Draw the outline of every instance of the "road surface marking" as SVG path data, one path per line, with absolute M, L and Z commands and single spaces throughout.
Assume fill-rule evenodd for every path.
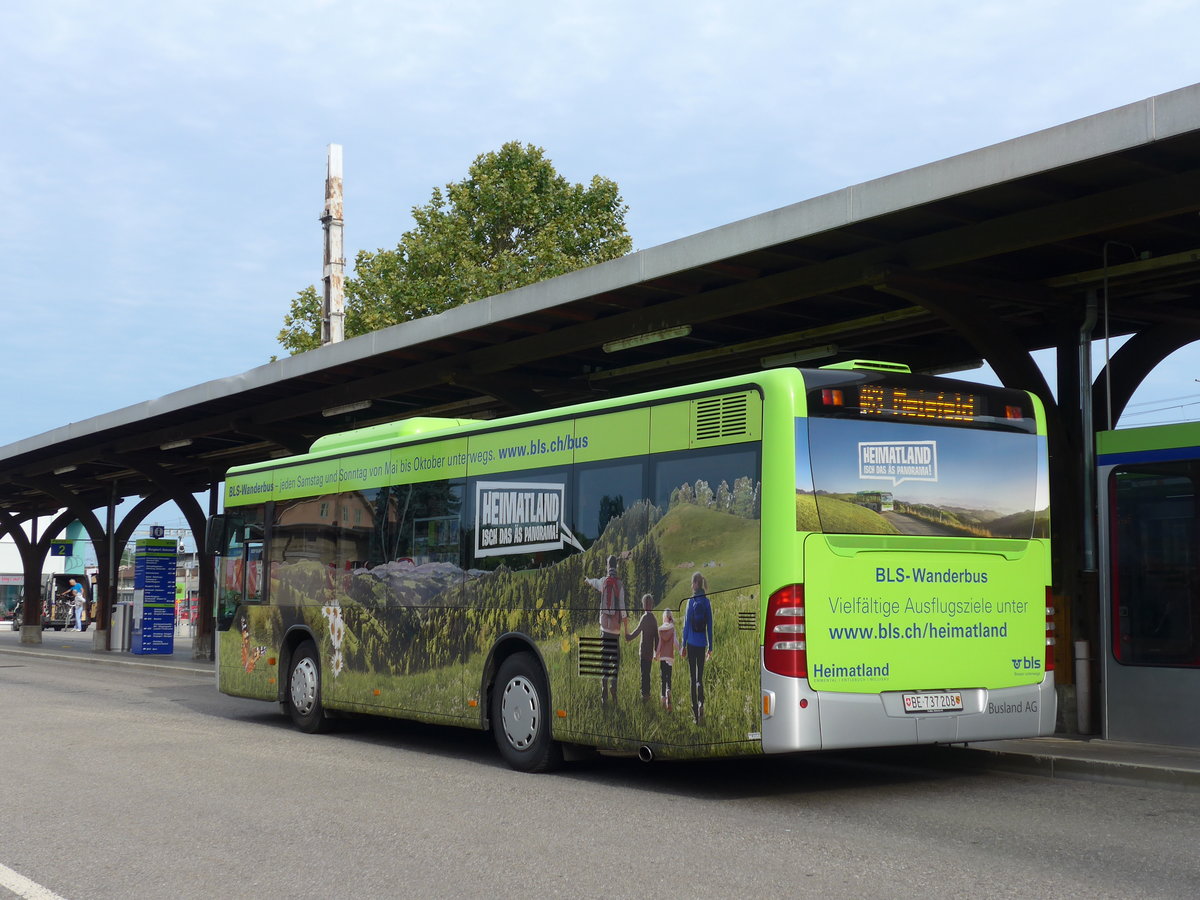
M 0 886 L 14 893 L 24 900 L 64 900 L 61 896 L 38 884 L 1 864 L 0 865 Z

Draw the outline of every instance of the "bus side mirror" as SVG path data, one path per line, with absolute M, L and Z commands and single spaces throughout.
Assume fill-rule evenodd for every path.
M 246 524 L 242 516 L 234 514 L 216 514 L 208 519 L 205 537 L 207 550 L 217 556 L 226 555 L 232 541 L 241 544 L 263 539 L 264 529 L 260 524 Z
M 205 536 L 205 550 L 218 556 L 223 555 L 228 545 L 228 531 L 229 517 L 224 514 L 218 514 L 208 518 Z

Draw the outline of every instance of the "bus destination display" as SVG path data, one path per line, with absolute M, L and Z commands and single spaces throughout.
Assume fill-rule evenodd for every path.
M 972 422 L 982 413 L 982 398 L 974 394 L 934 391 L 880 384 L 864 385 L 859 388 L 859 411 L 862 416 L 886 416 L 931 421 L 947 421 Z

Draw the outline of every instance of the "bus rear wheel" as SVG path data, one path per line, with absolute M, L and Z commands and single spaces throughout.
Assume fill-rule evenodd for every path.
M 551 738 L 551 721 L 549 713 L 549 695 L 544 671 L 532 653 L 520 652 L 506 658 L 500 665 L 494 686 L 491 704 L 491 720 L 494 737 L 501 755 L 512 768 L 527 772 L 544 772 L 558 767 L 562 761 L 562 747 Z
M 324 711 L 321 700 L 320 668 L 316 645 L 311 641 L 306 641 L 298 646 L 292 658 L 287 684 L 286 701 L 289 714 L 295 726 L 305 733 L 320 733 L 328 730 L 330 722 Z

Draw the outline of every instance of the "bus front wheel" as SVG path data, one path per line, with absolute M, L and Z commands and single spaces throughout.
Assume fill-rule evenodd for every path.
M 329 722 L 321 704 L 320 668 L 316 645 L 311 641 L 306 641 L 298 646 L 293 656 L 288 678 L 286 699 L 289 715 L 297 728 L 306 733 L 319 733 L 328 730 Z
M 544 772 L 557 767 L 562 762 L 562 748 L 551 736 L 551 724 L 546 677 L 538 661 L 531 653 L 521 652 L 508 657 L 500 665 L 493 690 L 491 706 L 491 720 L 494 737 L 502 757 L 516 770 L 529 772 Z

